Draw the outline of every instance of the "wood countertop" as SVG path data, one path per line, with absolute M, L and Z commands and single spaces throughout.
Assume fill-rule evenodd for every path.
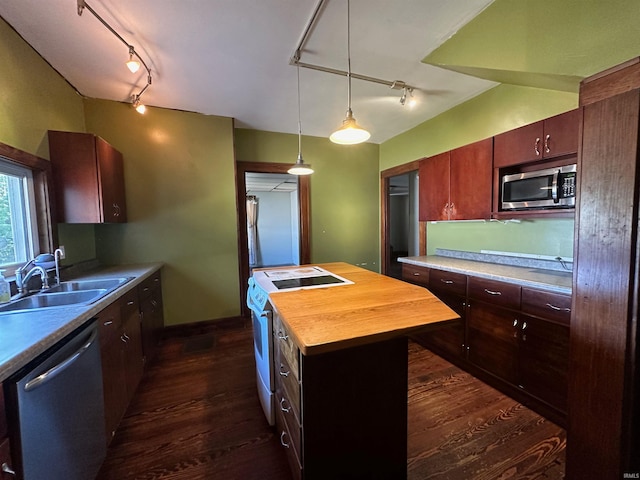
M 337 262 L 316 265 L 355 283 L 349 285 L 279 292 L 269 294 L 271 303 L 288 329 L 288 332 L 304 355 L 318 354 L 378 342 L 414 332 L 440 322 L 459 318 L 459 316 L 426 289 L 345 263 Z

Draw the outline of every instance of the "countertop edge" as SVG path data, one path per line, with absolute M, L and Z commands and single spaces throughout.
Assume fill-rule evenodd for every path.
M 571 295 L 572 291 L 571 285 L 564 285 L 552 278 L 554 274 L 551 270 L 549 274 L 541 273 L 531 273 L 531 268 L 496 264 L 464 259 L 465 260 L 435 255 L 433 256 L 407 257 L 398 258 L 399 262 L 412 265 L 442 270 L 515 284 L 522 286 L 540 289 L 553 292 Z M 494 272 L 486 271 L 491 268 Z
M 83 279 L 120 276 L 130 276 L 135 277 L 109 294 L 90 305 L 71 306 L 67 308 L 57 308 L 49 313 L 54 316 L 60 318 L 58 327 L 53 326 L 39 338 L 36 334 L 28 345 L 18 353 L 6 359 L 1 360 L 0 367 L 0 382 L 4 381 L 79 327 L 83 325 L 106 307 L 133 289 L 162 268 L 164 264 L 160 262 L 155 263 L 112 266 L 104 266 L 67 280 Z M 14 321 L 27 322 L 35 322 L 35 319 L 43 314 L 42 309 L 35 312 L 0 315 L 0 326 L 3 319 L 11 317 Z M 52 324 L 58 323 L 54 320 Z

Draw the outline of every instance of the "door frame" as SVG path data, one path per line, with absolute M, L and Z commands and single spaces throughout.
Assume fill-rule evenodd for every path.
M 390 211 L 388 193 L 389 195 L 390 178 L 399 175 L 405 174 L 419 170 L 420 159 L 405 164 L 390 168 L 380 172 L 380 198 L 381 204 L 380 208 L 381 214 L 381 273 L 386 276 L 390 269 L 390 258 L 389 254 L 390 240 Z M 426 255 L 426 222 L 418 222 L 419 236 L 419 255 Z
M 239 277 L 240 287 L 241 309 L 242 316 L 249 317 L 250 311 L 246 304 L 247 283 L 250 276 L 250 269 L 248 255 L 247 219 L 246 202 L 246 190 L 245 173 L 262 173 L 287 174 L 291 164 L 236 161 L 236 184 L 238 221 L 237 225 Z M 300 264 L 310 264 L 310 177 L 302 175 L 298 177 L 299 232 L 299 238 Z

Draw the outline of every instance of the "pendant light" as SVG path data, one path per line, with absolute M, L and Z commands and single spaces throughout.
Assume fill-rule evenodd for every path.
M 347 42 L 348 64 L 347 79 L 348 77 L 348 108 L 346 113 L 346 117 L 343 121 L 341 127 L 331 134 L 330 139 L 333 143 L 348 145 L 356 144 L 364 142 L 370 138 L 370 133 L 357 124 L 352 112 L 351 105 L 351 74 L 350 51 L 350 0 L 347 0 Z
M 302 156 L 301 147 L 301 140 L 302 136 L 301 129 L 301 118 L 300 95 L 300 86 L 299 63 L 299 55 L 296 51 L 297 84 L 298 119 L 298 154 L 296 162 L 288 171 L 289 174 L 296 175 L 309 175 L 315 172 L 314 171 L 309 164 L 305 164 Z

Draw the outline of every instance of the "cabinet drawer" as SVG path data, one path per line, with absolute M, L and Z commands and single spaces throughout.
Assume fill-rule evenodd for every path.
M 133 289 L 123 295 L 120 300 L 119 303 L 121 307 L 121 314 L 123 319 L 129 319 L 130 315 L 139 313 L 139 303 L 137 291 Z
M 5 466 L 12 469 L 12 464 L 10 452 L 9 439 L 5 437 L 4 441 L 0 436 L 0 466 Z M 0 470 L 0 480 L 8 479 L 7 480 L 16 478 L 15 476 L 7 473 L 5 473 Z
M 294 480 L 298 480 L 302 479 L 302 468 L 300 458 L 301 455 L 300 444 L 296 446 L 295 439 L 290 431 L 283 414 L 280 409 L 276 409 L 276 433 L 280 443 L 284 448 L 286 455 Z M 300 440 L 300 434 L 297 439 Z
M 520 309 L 521 287 L 518 285 L 476 277 L 470 277 L 468 295 L 470 299 L 480 300 L 494 305 L 512 309 Z
M 289 365 L 291 371 L 295 377 L 296 381 L 300 381 L 299 368 L 299 350 L 298 348 L 290 337 L 278 314 L 274 312 L 273 324 L 274 322 L 274 347 L 276 351 L 280 351 L 281 354 L 286 360 Z
M 4 393 L 2 383 L 0 383 L 0 438 L 6 436 L 8 431 L 5 410 Z
M 282 386 L 282 395 L 287 405 L 278 404 L 276 408 L 292 409 L 297 419 L 301 420 L 300 401 L 301 397 L 300 392 L 300 385 L 297 378 L 293 374 L 292 368 L 286 358 L 280 350 L 276 350 L 275 361 L 275 368 L 276 386 Z
M 293 409 L 288 406 L 287 392 L 277 387 L 276 392 L 276 409 L 278 414 L 282 415 L 288 431 L 291 436 L 292 447 L 295 448 L 298 453 L 301 452 L 301 427 L 298 419 L 294 413 Z
M 402 277 L 405 281 L 427 287 L 429 283 L 429 268 L 403 263 L 402 268 Z
M 160 271 L 158 271 L 149 278 L 142 282 L 138 287 L 138 289 L 140 300 L 145 299 L 149 297 L 153 294 L 154 290 L 159 288 L 161 285 Z
M 571 295 L 528 288 L 522 288 L 522 310 L 524 313 L 556 321 L 562 324 L 569 325 L 571 314 Z
M 99 330 L 101 348 L 108 344 L 115 336 L 119 334 L 121 323 L 121 319 L 120 306 L 118 302 L 115 302 L 103 310 L 98 314 Z
M 466 296 L 467 284 L 467 276 L 463 274 L 435 269 L 430 269 L 429 276 L 429 288 L 435 291 L 462 296 Z

